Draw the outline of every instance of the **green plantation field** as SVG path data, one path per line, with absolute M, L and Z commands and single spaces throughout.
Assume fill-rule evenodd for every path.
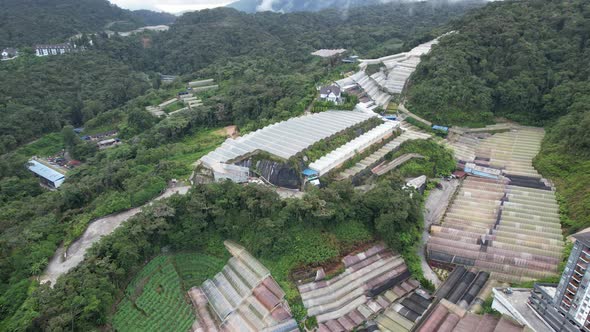
M 118 306 L 117 311 L 113 319 L 113 327 L 118 331 L 188 331 L 195 318 L 191 304 L 186 292 L 190 287 L 199 285 L 205 280 L 220 271 L 226 260 L 207 255 L 191 253 L 182 253 L 180 254 L 158 256 L 148 263 L 129 284 L 125 291 L 125 296 Z
M 176 267 L 185 290 L 188 291 L 191 287 L 200 285 L 207 279 L 213 276 L 217 273 L 221 271 L 227 260 L 222 259 L 208 255 L 203 254 L 185 253 L 180 253 L 173 256 L 176 263 Z

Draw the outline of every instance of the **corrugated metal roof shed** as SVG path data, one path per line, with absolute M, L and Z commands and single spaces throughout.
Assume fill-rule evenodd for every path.
M 30 160 L 27 167 L 30 171 L 43 178 L 54 183 L 57 188 L 62 184 L 65 179 L 65 175 L 39 162 L 35 160 Z

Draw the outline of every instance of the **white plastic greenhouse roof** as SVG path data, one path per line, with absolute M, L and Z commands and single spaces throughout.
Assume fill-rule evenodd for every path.
M 207 166 L 212 168 L 221 163 L 226 163 L 259 150 L 264 151 L 281 158 L 288 159 L 319 141 L 332 136 L 346 129 L 355 126 L 377 115 L 351 111 L 328 111 L 320 113 L 307 115 L 276 123 L 235 139 L 228 139 L 217 149 L 199 159 Z
M 390 94 L 398 94 L 402 92 L 408 79 L 415 70 L 420 61 L 421 56 L 428 53 L 433 45 L 439 42 L 440 37 L 417 46 L 408 52 L 401 53 L 376 59 L 360 59 L 360 71 L 346 78 L 336 81 L 337 85 L 344 89 L 357 85 L 363 89 L 378 106 L 386 106 L 392 98 Z M 378 64 L 384 65 L 384 70 L 369 76 L 364 72 L 368 65 L 376 65 Z
M 393 129 L 399 127 L 400 123 L 396 121 L 387 121 L 371 130 L 322 157 L 309 165 L 309 168 L 316 171 L 321 175 L 325 174 L 342 163 L 351 158 L 359 152 L 374 144 L 379 141 L 387 135 L 392 133 Z

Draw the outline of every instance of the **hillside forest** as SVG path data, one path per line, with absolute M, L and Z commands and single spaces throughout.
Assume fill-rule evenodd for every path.
M 114 31 L 127 31 L 148 25 L 171 24 L 175 19 L 174 15 L 143 10 L 135 11 L 121 9 L 107 1 L 85 0 L 59 0 L 59 2 L 38 0 L 3 0 L 0 15 L 0 49 L 8 47 L 32 47 L 37 44 L 62 43 L 72 36 L 82 33 L 91 34 L 100 32 L 107 29 Z
M 355 66 L 336 64 L 309 55 L 315 48 L 343 46 L 366 56 L 379 56 L 408 49 L 443 32 L 445 23 L 479 4 L 444 4 L 406 3 L 351 10 L 346 18 L 337 11 L 289 14 L 263 13 L 252 15 L 225 8 L 184 14 L 166 33 L 148 32 L 126 38 L 102 34 L 88 35 L 94 42 L 81 52 L 40 59 L 27 52 L 15 60 L 0 62 L 0 110 L 5 120 L 0 128 L 1 143 L 0 200 L 0 330 L 90 330 L 111 325 L 113 307 L 127 283 L 145 262 L 165 249 L 176 251 L 195 250 L 211 251 L 220 246 L 221 238 L 232 238 L 244 244 L 258 256 L 279 264 L 271 267 L 284 284 L 292 268 L 332 261 L 355 245 L 380 238 L 408 257 L 408 264 L 419 278 L 421 270 L 413 248 L 421 230 L 420 195 L 410 200 L 398 177 L 387 179 L 368 195 L 355 193 L 349 183 L 316 192 L 304 200 L 283 201 L 267 190 L 226 184 L 200 187 L 185 197 L 163 201 L 101 242 L 82 265 L 60 278 L 54 288 L 39 285 L 37 279 L 60 244 L 67 246 L 82 235 L 91 220 L 142 205 L 159 194 L 171 179 L 188 179 L 195 161 L 225 140 L 219 129 L 234 123 L 244 132 L 303 113 L 315 95 L 315 86 L 335 79 Z M 50 156 L 63 150 L 84 164 L 68 173 L 68 181 L 56 192 L 44 191 L 24 166 L 31 156 Z M 182 80 L 214 78 L 220 89 L 200 95 L 204 105 L 173 117 L 155 118 L 144 107 L 157 104 L 185 89 Z M 114 149 L 102 150 L 72 134 L 73 127 L 83 127 L 88 134 L 117 130 L 124 143 Z M 163 86 L 158 73 L 180 75 L 176 82 Z M 414 167 L 435 169 L 435 160 Z M 332 241 L 326 243 L 322 234 L 331 234 Z M 439 165 L 440 172 L 448 172 L 448 165 Z M 291 291 L 290 300 L 298 301 L 296 293 Z M 209 210 L 204 216 L 199 212 L 202 208 Z M 295 248 L 308 248 L 300 253 Z
M 344 48 L 364 58 L 384 56 L 404 51 L 444 33 L 454 30 L 425 56 L 410 81 L 404 96 L 407 108 L 439 125 L 480 126 L 500 120 L 544 127 L 547 133 L 534 165 L 557 186 L 565 235 L 590 225 L 590 112 L 588 108 L 589 70 L 585 60 L 589 56 L 590 6 L 585 0 L 560 1 L 540 0 L 491 2 L 404 2 L 338 10 L 282 14 L 267 12 L 249 14 L 228 8 L 185 13 L 165 33 L 146 32 L 126 38 L 97 33 L 109 22 L 126 21 L 120 29 L 160 22 L 161 16 L 120 10 L 103 0 L 61 1 L 55 9 L 9 0 L 9 10 L 0 13 L 0 45 L 58 41 L 84 31 L 86 51 L 52 57 L 36 58 L 27 48 L 18 59 L 0 62 L 0 263 L 0 331 L 75 331 L 112 330 L 116 305 L 122 298 L 126 286 L 149 260 L 163 253 L 199 252 L 223 260 L 222 239 L 235 239 L 264 261 L 286 292 L 297 319 L 306 315 L 289 279 L 292 270 L 333 262 L 352 248 L 379 239 L 402 254 L 417 279 L 422 277 L 415 248 L 422 231 L 422 197 L 402 188 L 403 176 L 417 176 L 428 170 L 433 177 L 450 171 L 455 166 L 449 151 L 433 143 L 403 145 L 405 150 L 417 149 L 431 158 L 410 163 L 363 194 L 346 181 L 310 191 L 303 199 L 282 199 L 268 188 L 222 183 L 195 186 L 185 197 L 176 196 L 153 205 L 92 247 L 83 263 L 59 279 L 53 288 L 37 281 L 59 245 L 73 243 L 93 219 L 143 205 L 162 192 L 172 179 L 188 180 L 196 161 L 226 140 L 220 129 L 234 123 L 244 133 L 303 113 L 315 97 L 317 86 L 340 78 L 357 67 L 310 56 L 318 48 Z M 60 191 L 45 191 L 23 165 L 33 155 L 48 156 L 64 150 L 83 164 L 70 172 Z M 220 89 L 199 95 L 204 105 L 171 117 L 154 117 L 144 108 L 176 96 L 189 80 L 213 78 Z M 116 130 L 124 143 L 114 149 L 101 150 L 72 134 L 74 127 L 83 127 L 87 134 Z M 179 75 L 176 81 L 164 86 L 159 74 Z M 33 23 L 51 20 L 44 29 Z M 82 2 L 94 11 L 80 10 Z
M 590 120 L 590 69 L 586 64 L 590 51 L 590 2 L 578 0 L 574 1 L 512 1 L 491 3 L 483 8 L 469 13 L 452 23 L 453 34 L 443 39 L 433 52 L 425 56 L 411 80 L 407 95 L 409 108 L 416 113 L 436 123 L 448 125 L 481 126 L 502 118 L 528 125 L 545 127 L 547 133 L 540 153 L 535 160 L 535 165 L 543 175 L 553 180 L 561 197 L 562 223 L 569 233 L 590 226 Z

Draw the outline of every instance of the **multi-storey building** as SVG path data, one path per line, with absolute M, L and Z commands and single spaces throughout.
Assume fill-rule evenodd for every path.
M 588 272 L 588 265 L 590 262 L 590 233 L 582 233 L 574 236 L 576 240 L 557 288 L 554 300 L 554 305 L 560 312 L 576 322 L 578 326 L 583 327 L 585 331 L 590 331 L 590 288 L 588 287 L 590 282 L 590 272 Z
M 540 284 L 536 284 L 529 298 L 528 303 L 546 323 L 552 327 L 555 331 L 564 332 L 574 332 L 581 331 L 590 332 L 590 271 L 588 271 L 588 265 L 590 262 L 590 232 L 586 233 L 580 233 L 573 236 L 576 240 L 558 285 Z
M 75 50 L 75 46 L 71 44 L 67 43 L 63 44 L 41 45 L 36 45 L 35 48 L 35 52 L 36 56 L 43 56 L 63 54 L 72 52 Z

